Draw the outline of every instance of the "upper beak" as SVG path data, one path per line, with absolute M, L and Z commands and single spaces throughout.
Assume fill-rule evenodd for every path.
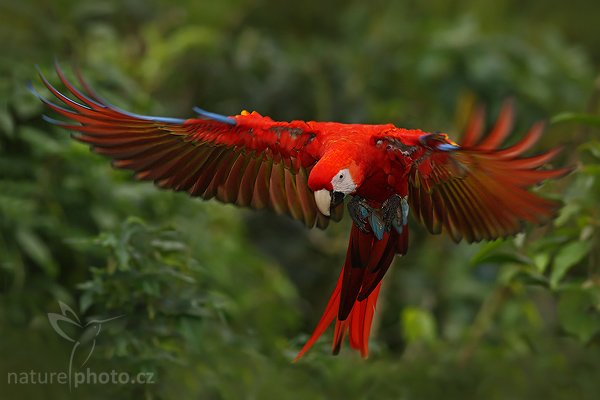
M 345 196 L 342 192 L 331 192 L 325 189 L 322 189 L 314 192 L 315 200 L 317 207 L 322 214 L 326 216 L 330 216 L 330 209 L 340 204 L 343 200 Z

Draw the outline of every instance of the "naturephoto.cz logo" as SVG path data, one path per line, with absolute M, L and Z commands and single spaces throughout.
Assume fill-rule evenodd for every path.
M 90 359 L 96 346 L 96 340 L 100 334 L 103 326 L 109 322 L 123 317 L 123 315 L 102 319 L 93 319 L 87 322 L 83 323 L 73 309 L 66 304 L 59 301 L 61 314 L 53 313 L 48 313 L 48 318 L 50 325 L 57 334 L 73 344 L 71 348 L 66 371 L 37 371 L 33 370 L 17 372 L 8 372 L 8 384 L 68 384 L 70 390 L 84 384 L 154 384 L 154 376 L 153 372 L 141 372 L 134 374 L 114 370 L 98 372 L 93 371 L 88 368 L 83 369 Z

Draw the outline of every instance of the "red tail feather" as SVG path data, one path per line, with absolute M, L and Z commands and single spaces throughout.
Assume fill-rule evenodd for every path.
M 313 345 L 335 319 L 335 328 L 332 349 L 333 354 L 337 354 L 340 350 L 345 337 L 348 332 L 351 347 L 360 351 L 362 357 L 366 358 L 368 354 L 368 341 L 381 284 L 381 280 L 391 264 L 395 253 L 405 254 L 408 242 L 408 230 L 406 225 L 401 235 L 395 232 L 385 233 L 381 240 L 377 240 L 370 234 L 365 234 L 353 225 L 350 238 L 346 260 L 337 284 L 322 316 L 313 333 L 294 360 L 300 359 Z

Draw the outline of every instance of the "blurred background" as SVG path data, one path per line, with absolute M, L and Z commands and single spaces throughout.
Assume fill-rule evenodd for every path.
M 510 398 L 597 399 L 600 393 L 600 141 L 600 24 L 600 3 L 587 0 L 556 1 L 478 0 L 363 1 L 185 0 L 66 1 L 0 0 L 0 327 L 0 398 L 48 399 L 79 398 L 212 399 L 300 399 L 373 398 L 418 399 Z M 454 244 L 446 236 L 431 236 L 413 221 L 409 255 L 397 260 L 385 279 L 367 361 L 345 348 L 337 358 L 330 355 L 330 332 L 296 365 L 290 361 L 312 331 L 335 284 L 345 252 L 349 224 L 346 220 L 324 231 L 307 229 L 287 218 L 193 199 L 134 181 L 130 173 L 112 169 L 109 163 L 40 118 L 45 109 L 25 88 L 29 80 L 41 91 L 35 64 L 55 83 L 54 57 L 68 70 L 76 65 L 99 92 L 119 106 L 134 112 L 186 118 L 194 105 L 231 116 L 245 107 L 280 120 L 296 119 L 395 124 L 402 127 L 445 131 L 458 138 L 473 105 L 485 104 L 490 125 L 504 99 L 513 97 L 519 114 L 513 141 L 538 119 L 550 121 L 537 151 L 560 145 L 565 150 L 553 164 L 577 166 L 572 176 L 533 189 L 565 203 L 555 221 L 543 227 L 528 227 L 516 238 L 474 245 Z M 61 384 L 17 384 L 7 381 L 9 372 L 66 371 L 72 345 L 49 326 L 47 313 L 60 313 L 59 300 L 73 308 L 82 321 L 124 315 L 104 326 L 86 367 L 93 371 L 153 372 L 155 384 L 87 384 L 72 390 Z

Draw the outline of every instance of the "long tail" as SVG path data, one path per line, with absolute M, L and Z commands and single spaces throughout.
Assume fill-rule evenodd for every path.
M 294 362 L 298 360 L 309 350 L 335 319 L 335 328 L 332 349 L 333 355 L 338 353 L 345 337 L 348 332 L 351 349 L 359 350 L 363 358 L 368 357 L 368 341 L 381 284 L 381 280 L 390 266 L 395 254 L 406 254 L 408 242 L 408 229 L 406 225 L 400 235 L 393 228 L 390 232 L 386 232 L 381 240 L 377 240 L 371 233 L 363 233 L 353 224 L 345 262 L 336 286 L 321 318 L 311 336 L 295 358 Z

